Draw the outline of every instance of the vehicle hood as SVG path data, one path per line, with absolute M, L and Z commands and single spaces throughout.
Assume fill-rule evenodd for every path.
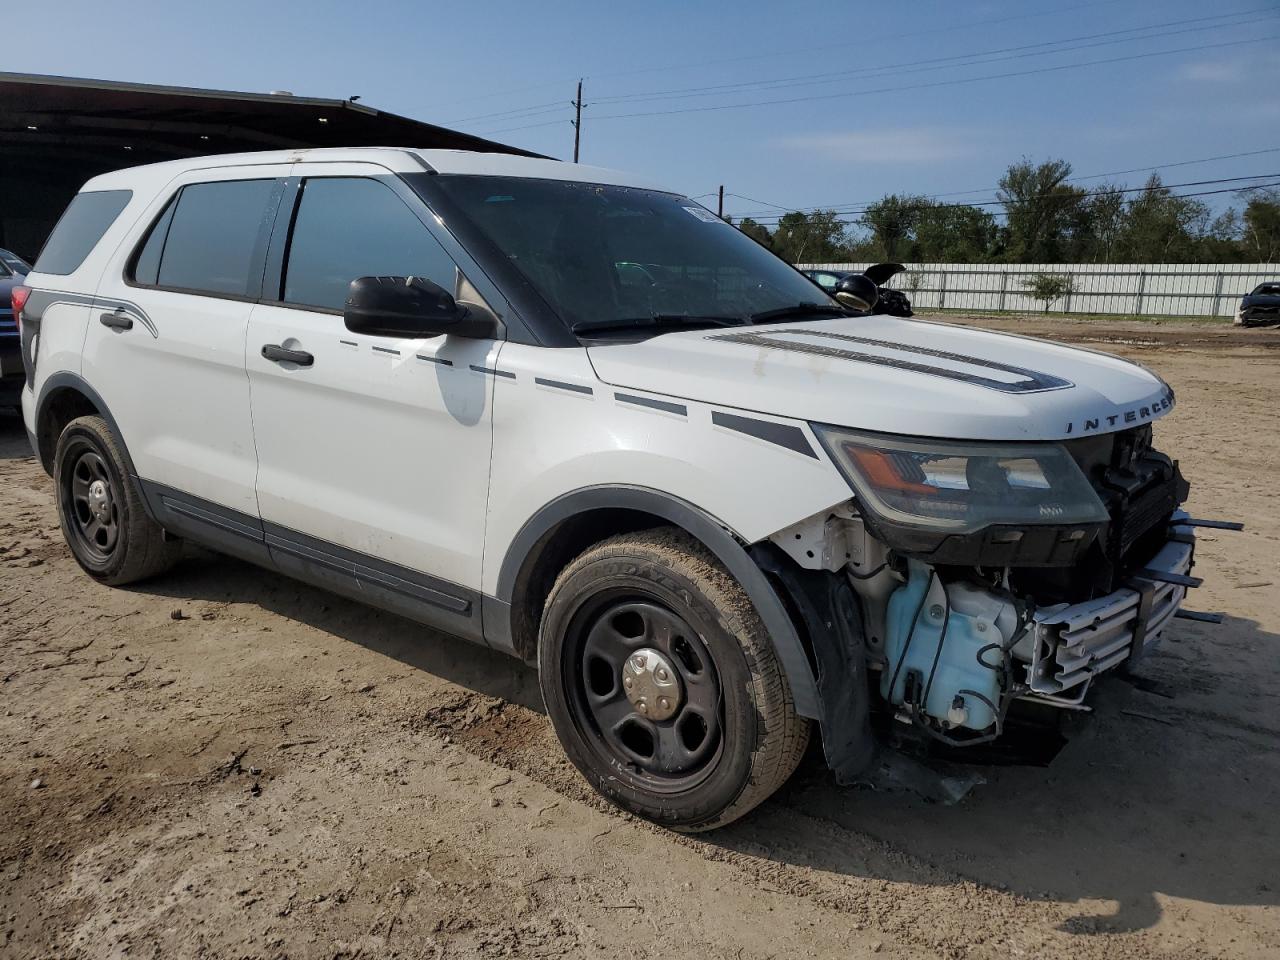
M 906 268 L 902 263 L 876 263 L 862 272 L 877 285 L 882 286 L 890 279 L 899 273 L 903 272 Z
M 1242 306 L 1280 306 L 1280 295 L 1270 294 L 1248 294 L 1243 297 Z
M 767 414 L 894 434 L 980 440 L 1054 440 L 1115 431 L 1159 418 L 1173 408 L 1173 391 L 1143 366 L 1109 355 L 1042 340 L 953 325 L 875 315 L 720 329 L 670 332 L 638 343 L 588 346 L 588 355 L 599 378 L 610 385 Z

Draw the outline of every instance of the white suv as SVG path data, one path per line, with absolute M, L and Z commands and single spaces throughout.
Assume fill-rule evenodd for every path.
M 743 815 L 782 784 L 801 758 L 816 720 L 827 760 L 844 783 L 874 768 L 882 745 L 974 747 L 1000 736 L 1011 714 L 1079 703 L 1094 678 L 1153 644 L 1193 584 L 1191 522 L 1177 510 L 1187 491 L 1174 462 L 1151 448 L 1151 424 L 1174 405 L 1168 385 L 1135 363 L 1037 340 L 863 313 L 876 294 L 857 276 L 831 296 L 696 202 L 624 174 L 546 160 L 446 151 L 368 148 L 218 156 L 128 169 L 90 180 L 67 210 L 15 300 L 27 382 L 21 402 L 32 445 L 53 477 L 64 536 L 85 572 L 108 585 L 131 582 L 169 568 L 186 538 L 538 663 L 547 710 L 570 758 L 600 792 L 631 811 L 681 830 L 709 829 Z

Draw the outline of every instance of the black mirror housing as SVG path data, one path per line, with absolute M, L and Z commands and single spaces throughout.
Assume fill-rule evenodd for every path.
M 466 307 L 458 304 L 450 293 L 432 281 L 423 277 L 373 276 L 357 278 L 351 282 L 344 310 L 344 323 L 349 331 L 376 336 L 411 338 L 435 337 L 441 334 L 480 338 L 494 335 L 491 318 L 473 315 Z
M 879 298 L 879 290 L 875 282 L 863 274 L 851 274 L 840 279 L 835 286 L 832 295 L 841 304 L 856 310 L 871 311 Z

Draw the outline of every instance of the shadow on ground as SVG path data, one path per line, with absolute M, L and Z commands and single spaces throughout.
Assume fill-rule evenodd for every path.
M 1252 651 L 1277 649 L 1280 638 L 1251 621 L 1231 618 L 1211 637 L 1190 628 L 1175 628 L 1165 649 L 1148 664 L 1162 679 L 1145 690 L 1115 681 L 1096 690 L 1096 713 L 1080 725 L 1066 748 L 1049 768 L 984 768 L 987 781 L 959 806 L 943 807 L 906 794 L 838 788 L 814 753 L 774 802 L 822 828 L 779 835 L 771 823 L 770 807 L 706 839 L 728 849 L 841 874 L 873 877 L 919 883 L 920 861 L 1031 899 L 1080 903 L 1079 913 L 1063 929 L 1083 935 L 1144 929 L 1161 919 L 1161 896 L 1213 904 L 1272 907 L 1280 904 L 1275 868 L 1280 832 L 1272 813 L 1280 785 L 1280 761 L 1275 752 L 1280 722 L 1271 676 L 1260 678 L 1265 694 L 1227 691 L 1213 711 L 1183 705 L 1183 694 L 1203 693 L 1206 671 L 1178 669 L 1178 663 L 1203 661 L 1201 643 Z M 475 691 L 542 712 L 536 671 L 513 659 L 231 559 L 190 547 L 182 564 L 167 576 L 135 588 L 140 595 L 171 598 L 175 606 L 196 600 L 247 602 Z M 0 459 L 30 456 L 19 420 L 0 418 Z M 911 861 L 869 857 L 857 845 L 864 834 L 911 855 Z M 843 828 L 850 845 L 832 843 L 829 823 Z

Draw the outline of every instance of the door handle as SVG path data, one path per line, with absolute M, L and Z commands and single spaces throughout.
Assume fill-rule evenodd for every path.
M 134 322 L 131 318 L 121 312 L 102 313 L 99 318 L 101 324 L 109 328 L 120 331 L 127 331 L 132 329 Z
M 310 367 L 314 361 L 313 355 L 305 351 L 288 349 L 276 344 L 266 344 L 261 349 L 261 354 L 266 359 L 281 363 L 288 362 L 304 367 Z

